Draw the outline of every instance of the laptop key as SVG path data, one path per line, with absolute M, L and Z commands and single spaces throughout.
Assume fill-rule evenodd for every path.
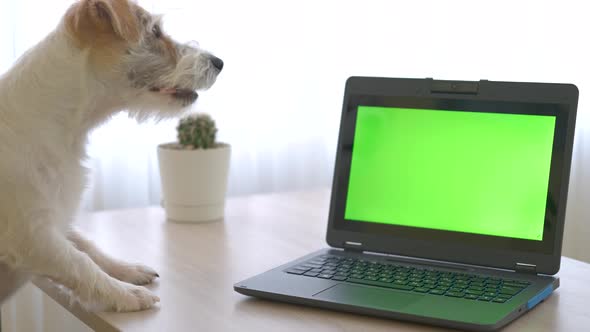
M 285 271 L 286 272 L 290 274 L 294 274 L 299 275 L 303 274 L 308 271 L 306 270 L 308 269 L 304 269 L 292 268 Z
M 330 279 L 334 276 L 330 274 L 321 274 L 317 276 L 319 278 L 326 279 Z
M 299 265 L 300 267 L 312 269 L 317 268 L 321 268 L 324 266 L 320 264 L 315 264 L 307 263 L 305 264 Z
M 308 271 L 309 270 L 313 268 L 308 266 L 303 265 L 299 265 L 291 268 L 292 269 L 296 269 Z
M 314 260 L 312 260 L 310 261 L 305 262 L 302 264 L 309 265 L 319 266 L 321 267 L 325 265 L 328 261 L 322 261 L 322 262 Z
M 519 280 L 505 279 L 504 282 L 507 283 L 513 283 L 513 284 L 521 282 Z
M 506 282 L 502 285 L 505 287 L 518 288 L 523 288 L 523 286 L 519 284 L 514 283 L 510 283 Z
M 430 290 L 429 294 L 440 295 L 446 294 L 444 293 L 447 291 L 438 289 L 433 289 L 431 290 Z
M 418 287 L 413 289 L 414 292 L 423 293 L 428 293 L 429 291 L 429 289 L 427 288 Z
M 336 275 L 332 278 L 332 280 L 339 281 L 343 281 L 347 280 L 347 277 L 346 276 Z
M 521 289 L 506 287 L 502 287 L 501 289 L 500 287 L 499 293 L 503 294 L 514 295 L 515 295 L 521 291 Z
M 403 285 L 399 285 L 392 283 L 388 283 L 377 281 L 375 281 L 364 279 L 349 278 L 347 281 L 352 283 L 368 285 L 394 289 L 401 290 L 412 290 L 413 288 L 414 287 Z
M 488 302 L 492 300 L 494 298 L 487 296 L 481 296 L 477 299 L 480 301 L 486 301 Z
M 500 303 L 504 303 L 508 300 L 501 298 L 496 298 L 491 301 L 493 302 Z
M 463 297 L 466 299 L 474 300 L 478 299 L 478 295 L 471 294 L 467 294 Z
M 461 292 L 460 292 L 449 291 L 444 294 L 447 296 L 461 298 L 465 296 L 465 293 Z
M 302 275 L 312 277 L 316 277 L 320 274 L 316 272 L 307 272 Z

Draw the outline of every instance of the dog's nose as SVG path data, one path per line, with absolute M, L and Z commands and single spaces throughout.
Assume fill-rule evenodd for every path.
M 220 72 L 223 69 L 224 63 L 220 58 L 213 56 L 211 56 L 211 61 L 215 68 L 217 68 Z

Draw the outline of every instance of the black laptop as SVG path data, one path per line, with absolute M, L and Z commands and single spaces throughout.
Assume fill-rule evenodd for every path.
M 329 247 L 233 285 L 236 291 L 245 295 L 330 309 L 472 330 L 494 330 L 502 327 L 539 304 L 560 286 L 555 274 L 559 271 L 574 133 L 578 91 L 573 84 L 449 81 L 418 79 L 351 77 L 346 83 L 327 231 Z

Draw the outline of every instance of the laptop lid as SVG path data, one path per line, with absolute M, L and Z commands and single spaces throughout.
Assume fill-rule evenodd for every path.
M 537 83 L 444 81 L 421 79 L 350 77 L 346 84 L 332 191 L 327 237 L 328 244 L 334 247 L 399 255 L 554 275 L 559 269 L 573 143 L 578 91 L 574 85 Z

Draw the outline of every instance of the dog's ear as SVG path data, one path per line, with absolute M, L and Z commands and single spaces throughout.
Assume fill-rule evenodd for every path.
M 110 29 L 118 36 L 127 41 L 137 41 L 139 37 L 139 25 L 137 16 L 133 12 L 131 5 L 128 0 L 88 0 L 88 8 L 91 19 L 102 29 Z
M 87 46 L 108 40 L 117 39 L 129 42 L 134 42 L 138 40 L 140 35 L 140 29 L 138 19 L 134 12 L 133 4 L 126 0 L 80 0 L 73 5 L 66 14 L 66 25 L 68 29 L 74 36 L 81 45 Z

